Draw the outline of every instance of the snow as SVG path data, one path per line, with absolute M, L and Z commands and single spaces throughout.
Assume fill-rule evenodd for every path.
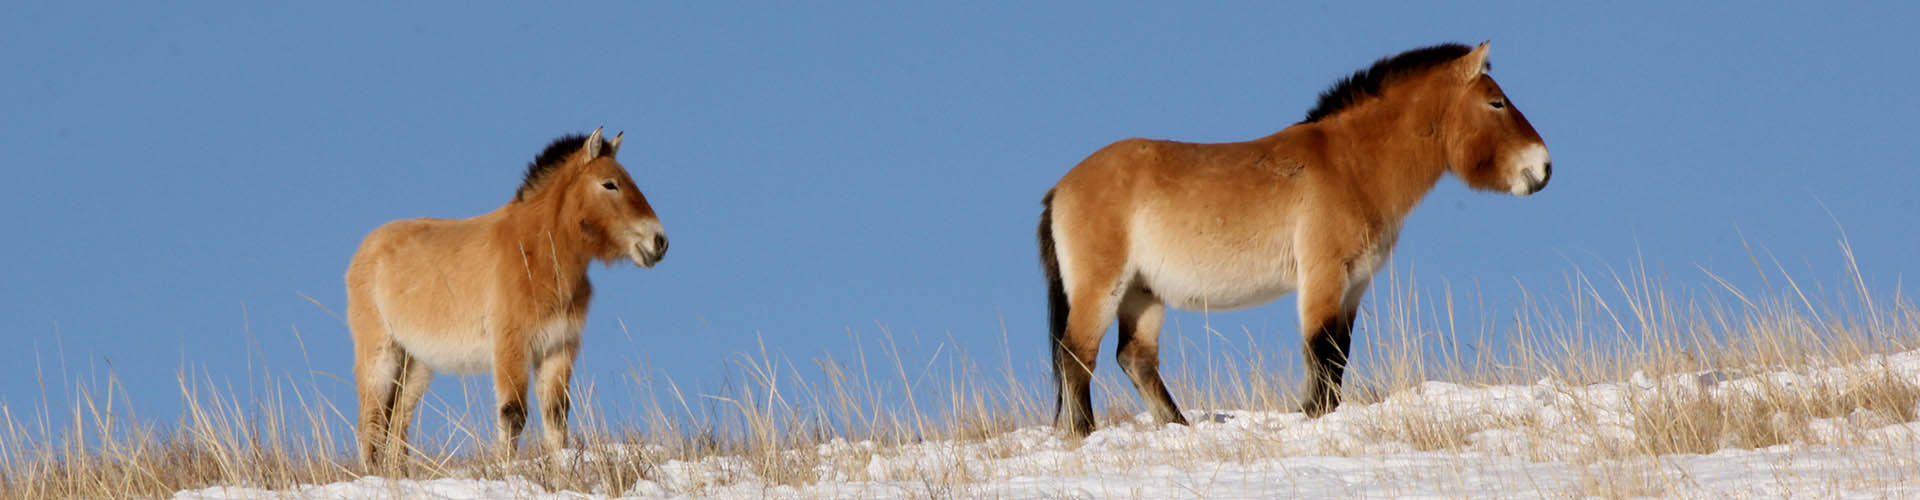
M 813 481 L 771 485 L 744 458 L 720 457 L 661 463 L 644 479 L 618 492 L 547 491 L 527 478 L 394 480 L 376 477 L 277 491 L 225 486 L 176 493 L 178 499 L 281 498 L 787 498 L 1177 498 L 1376 497 L 1419 498 L 1708 497 L 1920 498 L 1920 422 L 1898 422 L 1896 416 L 1861 408 L 1829 419 L 1778 411 L 1761 426 L 1800 431 L 1791 443 L 1748 449 L 1729 444 L 1707 454 L 1635 452 L 1643 427 L 1631 409 L 1651 401 L 1728 401 L 1787 391 L 1826 390 L 1871 376 L 1894 377 L 1920 385 L 1920 350 L 1834 367 L 1748 373 L 1713 371 L 1653 376 L 1638 372 L 1627 381 L 1576 386 L 1552 380 L 1523 385 L 1477 387 L 1430 381 L 1370 405 L 1350 405 L 1316 420 L 1295 412 L 1189 411 L 1190 425 L 1154 426 L 1143 414 L 1128 422 L 1111 422 L 1083 440 L 1068 439 L 1045 427 L 1030 427 L 978 440 L 929 442 L 891 446 L 835 440 L 787 457 L 795 466 L 811 466 Z M 591 453 L 569 452 L 564 460 L 595 460 Z

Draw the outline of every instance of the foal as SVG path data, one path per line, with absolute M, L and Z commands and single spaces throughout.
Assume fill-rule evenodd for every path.
M 1113 143 L 1080 162 L 1046 195 L 1037 237 L 1049 288 L 1050 329 L 1057 388 L 1056 425 L 1079 436 L 1094 429 L 1089 383 L 1102 335 L 1118 319 L 1118 361 L 1158 422 L 1186 423 L 1159 377 L 1157 341 L 1165 304 L 1184 309 L 1235 309 L 1260 305 L 1297 290 L 1307 378 L 1301 409 L 1314 418 L 1336 408 L 1356 311 L 1373 273 L 1387 261 L 1404 218 L 1447 171 L 1472 188 L 1526 196 L 1544 188 L 1552 172 L 1542 139 L 1487 73 L 1488 43 L 1474 48 L 1448 44 L 1412 50 L 1377 62 L 1326 90 L 1304 121 L 1266 137 L 1238 143 L 1198 144 L 1136 138 Z
M 413 413 L 434 372 L 493 373 L 497 400 L 500 451 L 511 454 L 525 423 L 529 366 L 538 377 L 537 392 L 543 407 L 543 443 L 549 451 L 565 447 L 569 404 L 568 383 L 592 289 L 586 275 L 589 262 L 629 260 L 648 269 L 662 259 L 668 245 L 658 218 L 623 166 L 614 159 L 622 137 L 604 140 L 598 128 L 589 136 L 570 135 L 554 141 L 531 164 L 513 200 L 491 213 L 460 220 L 421 218 L 389 222 L 367 235 L 347 271 L 348 317 L 354 342 L 359 406 L 358 431 L 361 462 L 371 467 L 406 455 L 406 435 Z

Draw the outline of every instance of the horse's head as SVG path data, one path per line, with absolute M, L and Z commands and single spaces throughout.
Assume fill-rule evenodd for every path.
M 559 207 L 561 224 L 577 224 L 589 247 L 588 251 L 600 260 L 608 262 L 629 259 L 637 266 L 650 268 L 664 258 L 669 243 L 658 217 L 627 171 L 616 159 L 623 133 L 603 141 L 601 129 L 595 129 L 565 161 L 572 171 L 557 178 L 563 185 L 539 188 L 564 190 Z
M 1551 161 L 1543 140 L 1513 103 L 1508 100 L 1497 83 L 1487 74 L 1489 43 L 1482 43 L 1475 49 L 1431 74 L 1442 87 L 1454 88 L 1440 124 L 1440 136 L 1446 145 L 1446 160 L 1453 173 L 1474 189 L 1507 191 L 1517 196 L 1526 196 L 1545 188 L 1552 174 Z

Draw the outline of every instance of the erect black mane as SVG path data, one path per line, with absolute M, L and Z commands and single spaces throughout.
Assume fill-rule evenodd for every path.
M 1390 57 L 1380 59 L 1368 67 L 1341 79 L 1320 95 L 1316 104 L 1301 123 L 1315 122 L 1349 108 L 1370 97 L 1377 96 L 1386 85 L 1403 76 L 1419 74 L 1428 69 L 1454 60 L 1471 52 L 1472 48 L 1458 43 L 1447 43 L 1407 51 Z
M 580 134 L 569 134 L 556 139 L 543 150 L 528 167 L 522 185 L 516 190 L 515 201 L 524 201 L 526 196 L 533 190 L 537 188 L 572 155 L 580 150 L 586 143 L 588 136 Z M 602 151 L 609 151 L 612 145 L 602 138 Z

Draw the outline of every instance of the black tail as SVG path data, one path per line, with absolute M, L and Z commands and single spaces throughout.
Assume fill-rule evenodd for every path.
M 1055 247 L 1052 229 L 1051 202 L 1054 193 L 1050 190 L 1042 200 L 1044 208 L 1040 218 L 1037 235 L 1041 261 L 1048 289 L 1049 343 L 1053 358 L 1054 379 L 1056 387 L 1056 399 L 1055 414 L 1056 420 L 1065 396 L 1060 387 L 1062 360 L 1066 356 L 1063 343 L 1070 308 L 1064 288 Z

